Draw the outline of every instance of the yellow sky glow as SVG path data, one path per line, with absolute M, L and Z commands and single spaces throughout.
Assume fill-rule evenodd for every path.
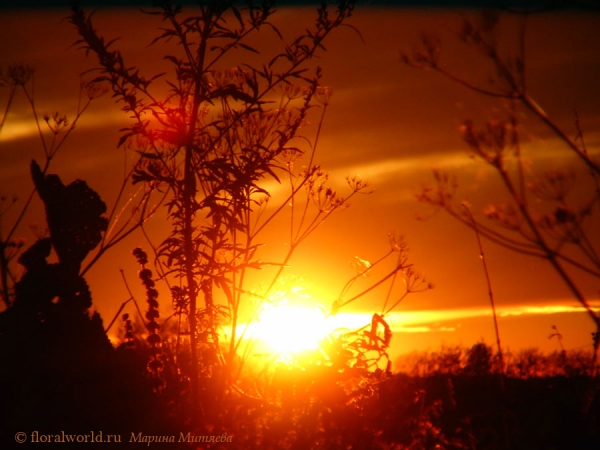
M 452 31 L 460 24 L 460 11 L 367 8 L 360 5 L 350 22 L 360 30 L 365 42 L 349 29 L 340 30 L 325 44 L 328 50 L 313 61 L 323 67 L 323 84 L 333 89 L 315 160 L 338 186 L 343 185 L 346 176 L 358 175 L 375 187 L 374 195 L 353 199 L 351 207 L 323 224 L 290 262 L 287 272 L 304 277 L 332 300 L 352 273 L 346 263 L 357 255 L 372 262 L 388 250 L 387 233 L 393 230 L 405 235 L 411 248 L 410 262 L 434 280 L 435 290 L 409 297 L 387 320 L 398 335 L 391 344 L 436 346 L 441 340 L 460 335 L 466 345 L 484 336 L 490 341 L 490 310 L 487 306 L 487 290 L 473 231 L 415 202 L 414 194 L 431 181 L 430 169 L 435 166 L 457 175 L 462 192 L 473 204 L 505 200 L 506 192 L 484 182 L 491 180 L 491 171 L 468 157 L 458 129 L 465 118 L 472 118 L 480 125 L 490 118 L 503 117 L 506 106 L 471 92 L 431 72 L 408 68 L 399 61 L 399 51 L 410 51 L 424 32 L 440 32 L 444 64 L 475 81 L 484 81 L 489 74 L 476 55 L 465 50 Z M 528 24 L 527 82 L 539 105 L 572 136 L 576 135 L 573 110 L 578 111 L 590 155 L 598 155 L 599 85 L 596 74 L 600 70 L 599 15 L 575 15 L 545 14 L 532 16 Z M 546 262 L 516 255 L 485 241 L 484 245 L 504 335 L 523 346 L 546 345 L 546 331 L 556 320 L 575 347 L 588 344 L 591 325 L 582 308 L 564 299 L 570 294 Z M 81 74 L 96 63 L 72 46 L 77 34 L 64 19 L 68 10 L 11 12 L 0 18 L 0 66 L 22 62 L 36 67 L 35 94 L 40 116 L 57 111 L 72 118 Z M 49 168 L 66 182 L 79 178 L 87 181 L 109 205 L 118 190 L 125 161 L 123 149 L 116 149 L 120 128 L 131 125 L 127 117 L 107 94 L 90 107 Z M 33 189 L 28 170 L 30 160 L 44 158 L 36 125 L 31 121 L 29 106 L 20 96 L 0 135 L 0 194 L 10 197 Z M 159 23 L 133 10 L 99 10 L 95 16 L 97 28 L 109 38 L 120 37 L 115 45 L 146 75 L 165 71 L 163 58 L 153 58 L 157 48 L 148 46 Z M 131 247 L 148 245 L 143 236 L 134 236 L 109 253 L 87 275 L 95 303 L 107 323 L 129 295 L 120 281 L 121 267 L 132 281 L 138 268 L 130 255 Z M 565 156 L 564 147 L 538 123 L 525 122 L 532 116 L 523 111 L 523 152 L 531 151 L 533 163 L 526 168 L 534 175 Z M 328 319 L 331 328 L 358 328 L 370 323 L 371 315 L 360 311 L 380 311 L 376 295 L 355 308 Z M 314 22 L 314 9 L 284 8 L 274 16 L 287 39 Z M 263 248 L 275 254 L 289 244 L 289 225 L 273 224 L 268 231 L 270 242 Z M 30 245 L 35 238 L 29 225 L 43 223 L 43 212 L 36 197 L 37 213 L 26 216 L 19 234 Z M 156 245 L 166 236 L 163 211 L 147 224 Z M 597 279 L 581 277 L 581 286 L 587 298 L 598 297 Z M 263 186 L 276 198 L 288 185 L 268 180 Z M 519 320 L 543 320 L 535 337 Z M 318 111 L 310 118 L 308 131 L 312 132 L 319 117 Z M 166 290 L 161 292 L 161 307 L 170 303 Z M 18 210 L 15 206 L 3 219 L 7 224 Z M 416 213 L 432 219 L 422 222 L 414 221 Z M 273 51 L 274 39 L 265 44 L 266 53 Z M 0 91 L 0 101 L 6 98 L 6 88 Z M 420 340 L 405 342 L 411 334 Z
M 249 326 L 246 331 L 247 324 L 238 324 L 238 337 L 244 333 L 246 339 L 258 340 L 257 351 L 279 353 L 292 353 L 316 349 L 320 340 L 330 333 L 344 331 L 355 331 L 371 325 L 372 313 L 342 312 L 332 316 L 327 316 L 316 306 L 281 306 L 268 309 L 260 315 L 259 320 Z M 414 333 L 453 333 L 458 331 L 462 325 L 472 319 L 492 318 L 491 307 L 437 310 L 392 312 L 385 318 L 395 334 Z M 512 317 L 543 316 L 561 314 L 585 314 L 585 308 L 569 304 L 555 304 L 539 306 L 507 306 L 496 308 L 501 326 L 503 321 Z M 393 355 L 398 354 L 401 350 L 393 345 L 389 352 Z M 224 327 L 223 332 L 229 336 L 229 327 Z M 600 301 L 594 301 L 593 305 L 599 305 Z

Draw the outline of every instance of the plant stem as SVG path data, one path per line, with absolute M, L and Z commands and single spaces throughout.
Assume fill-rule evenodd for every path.
M 462 203 L 472 222 L 472 226 L 475 232 L 485 275 L 488 289 L 488 294 L 492 310 L 495 330 L 498 353 L 500 358 L 501 372 L 504 373 L 504 361 L 500 335 L 496 309 L 494 297 L 488 268 L 484 253 L 482 244 L 477 225 L 470 209 L 466 203 Z

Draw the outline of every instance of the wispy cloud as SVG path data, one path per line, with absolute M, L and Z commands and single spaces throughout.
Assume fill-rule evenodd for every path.
M 86 111 L 77 124 L 78 129 L 83 128 L 88 130 L 93 129 L 101 129 L 103 128 L 114 129 L 116 125 L 121 125 L 126 122 L 126 118 L 122 112 L 112 109 L 108 110 Z M 21 139 L 38 136 L 39 132 L 36 122 L 31 118 L 21 118 L 17 119 L 9 119 L 3 128 L 0 137 L 0 141 L 4 142 L 8 142 Z M 43 133 L 48 133 L 48 128 L 41 118 L 40 120 L 40 126 Z M 68 116 L 69 120 L 72 117 Z
M 414 171 L 430 171 L 432 167 L 446 168 L 453 167 L 458 168 L 475 164 L 472 158 L 469 158 L 464 152 L 456 151 L 430 154 L 423 156 L 414 156 L 393 158 L 374 161 L 366 164 L 353 165 L 337 168 L 333 172 L 340 175 L 344 174 L 361 176 L 363 179 L 379 182 L 398 177 L 399 174 L 414 173 Z
M 489 308 L 463 308 L 461 309 L 432 310 L 399 312 L 392 313 L 386 317 L 387 322 L 394 333 L 454 333 L 460 329 L 464 321 L 492 316 Z M 497 309 L 500 317 L 506 318 L 513 317 L 582 313 L 586 311 L 580 306 L 561 304 L 535 306 L 529 305 L 503 307 Z M 344 312 L 326 318 L 326 327 L 330 332 L 351 331 L 358 331 L 371 328 L 372 313 Z M 247 337 L 255 337 L 257 328 L 261 324 L 253 324 L 247 333 Z M 247 324 L 239 324 L 238 332 L 241 333 Z M 596 301 L 597 307 L 600 307 L 600 301 Z M 225 332 L 229 332 L 227 326 Z
M 387 319 L 394 332 L 403 333 L 418 333 L 438 331 L 449 332 L 456 331 L 457 326 L 453 323 L 476 318 L 492 317 L 490 308 L 461 308 L 457 309 L 431 310 L 398 312 L 391 313 Z M 556 303 L 549 305 L 522 305 L 502 307 L 497 308 L 498 315 L 505 318 L 512 317 L 561 314 L 585 313 L 585 309 L 580 306 Z M 342 313 L 336 320 L 340 328 L 358 328 L 370 324 L 372 315 L 367 313 Z M 600 307 L 600 301 L 598 300 L 592 303 L 596 308 Z

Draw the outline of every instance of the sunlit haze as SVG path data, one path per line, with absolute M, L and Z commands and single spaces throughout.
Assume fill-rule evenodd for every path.
M 322 311 L 316 308 L 283 305 L 265 309 L 260 315 L 255 325 L 256 329 L 255 336 L 267 343 L 272 350 L 278 353 L 295 353 L 306 350 L 316 350 L 321 340 L 332 330 L 328 329 L 325 316 Z
M 356 258 L 373 263 L 389 249 L 388 233 L 395 231 L 406 240 L 411 267 L 425 275 L 434 287 L 405 297 L 386 318 L 393 331 L 391 356 L 448 345 L 471 345 L 483 339 L 491 346 L 495 341 L 487 285 L 474 232 L 443 213 L 416 201 L 415 194 L 431 183 L 431 167 L 447 170 L 458 177 L 459 195 L 471 199 L 475 213 L 481 217 L 489 201 L 504 202 L 508 194 L 490 181 L 495 175 L 488 167 L 469 156 L 458 129 L 464 119 L 473 116 L 480 125 L 505 107 L 494 99 L 482 97 L 430 71 L 410 68 L 400 62 L 399 54 L 419 43 L 422 32 L 439 32 L 446 66 L 476 79 L 485 79 L 490 68 L 478 64 L 476 55 L 466 53 L 454 33 L 464 11 L 368 8 L 360 5 L 350 22 L 362 36 L 347 28 L 337 30 L 316 62 L 324 71 L 322 82 L 334 92 L 318 143 L 316 160 L 341 192 L 347 176 L 356 175 L 369 182 L 374 193 L 354 197 L 347 208 L 324 221 L 286 265 L 285 275 L 300 280 L 310 294 L 308 305 L 280 304 L 263 306 L 246 336 L 266 343 L 275 353 L 291 353 L 315 349 L 326 334 L 340 328 L 354 329 L 369 325 L 373 313 L 382 313 L 382 304 L 397 301 L 383 285 L 329 317 L 328 313 L 349 279 L 357 275 Z M 575 137 L 575 110 L 582 127 L 591 129 L 586 135 L 587 147 L 598 149 L 600 112 L 600 45 L 600 15 L 546 15 L 530 18 L 528 40 L 532 57 L 527 63 L 529 83 L 538 103 Z M 553 325 L 560 329 L 566 349 L 591 349 L 592 322 L 546 261 L 517 254 L 483 240 L 504 343 L 513 350 L 536 346 L 547 352 L 557 349 L 555 340 L 548 339 Z M 72 115 L 76 107 L 80 75 L 97 62 L 71 46 L 78 38 L 65 20 L 67 10 L 27 11 L 5 11 L 0 19 L 0 66 L 21 62 L 34 66 L 36 104 L 42 114 L 60 111 Z M 124 168 L 134 158 L 116 147 L 120 129 L 130 122 L 107 94 L 86 112 L 61 153 L 54 159 L 49 173 L 57 173 L 66 183 L 78 178 L 86 180 L 109 205 L 116 197 Z M 141 302 L 144 294 L 136 279 L 138 269 L 131 248 L 149 245 L 142 233 L 131 235 L 86 273 L 95 306 L 107 325 L 130 297 L 129 288 Z M 29 161 L 43 158 L 38 131 L 24 102 L 16 102 L 0 136 L 0 194 L 24 200 L 30 191 Z M 163 60 L 154 60 L 150 43 L 159 23 L 134 11 L 99 9 L 94 16 L 96 26 L 111 39 L 117 37 L 124 54 L 150 74 L 161 71 Z M 556 161 L 583 174 L 584 170 L 546 129 L 524 112 L 523 120 L 528 126 L 522 149 L 530 161 L 529 170 L 539 173 Z M 277 222 L 269 230 L 270 242 L 265 242 L 263 261 L 276 261 L 290 245 L 289 226 Z M 312 9 L 283 8 L 275 19 L 287 38 L 312 21 Z M 44 227 L 40 201 L 35 200 L 36 210 L 28 213 L 18 234 L 30 245 Z M 574 274 L 594 308 L 600 307 L 597 277 Z M 145 227 L 155 245 L 165 234 L 164 208 Z M 347 297 L 367 289 L 370 281 L 391 269 L 381 266 L 357 279 Z M 261 290 L 271 272 L 267 269 L 251 273 L 249 289 Z M 272 195 L 272 206 L 288 186 L 270 180 L 264 186 Z M 167 289 L 159 297 L 163 318 L 172 313 Z M 313 143 L 319 115 L 309 118 L 306 134 Z M 2 217 L 2 228 L 13 218 L 14 209 Z M 600 234 L 591 230 L 590 235 L 597 245 Z M 275 38 L 266 32 L 265 43 Z M 125 215 L 129 205 L 120 205 Z M 401 280 L 393 287 L 402 288 Z

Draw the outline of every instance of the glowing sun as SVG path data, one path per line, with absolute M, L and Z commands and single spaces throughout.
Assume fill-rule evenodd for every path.
M 278 305 L 263 310 L 259 316 L 256 331 L 256 337 L 268 345 L 272 351 L 279 353 L 297 353 L 317 349 L 320 342 L 330 331 L 323 311 L 316 307 Z

